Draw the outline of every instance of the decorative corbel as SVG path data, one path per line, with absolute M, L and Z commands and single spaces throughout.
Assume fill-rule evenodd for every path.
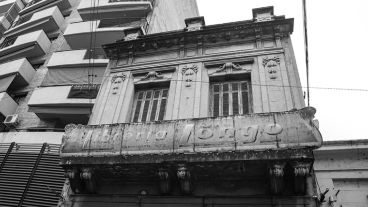
M 148 72 L 145 77 L 141 78 L 140 81 L 144 81 L 153 80 L 163 79 L 165 77 L 159 73 L 155 71 L 150 71 L 152 72 Z
M 180 184 L 180 187 L 181 191 L 185 194 L 190 194 L 192 191 L 191 174 L 186 165 L 179 165 L 177 171 L 177 176 L 179 180 Z
M 91 168 L 83 168 L 81 172 L 80 173 L 80 177 L 83 181 L 85 185 L 85 190 L 86 188 L 87 193 L 96 193 L 97 189 L 97 185 L 95 177 L 95 173 L 93 169 Z
M 294 175 L 294 190 L 296 194 L 301 195 L 305 195 L 306 191 L 306 177 L 310 175 L 311 164 L 309 163 L 295 162 L 292 167 L 293 167 Z
M 268 168 L 270 179 L 270 190 L 272 194 L 277 195 L 281 194 L 283 192 L 284 186 L 284 172 L 285 164 L 283 163 L 277 163 L 270 165 Z
M 168 194 L 170 192 L 171 188 L 170 176 L 168 171 L 166 170 L 168 169 L 161 168 L 158 170 L 159 184 L 160 190 L 162 194 Z
M 69 169 L 66 169 L 65 174 L 65 178 L 69 179 L 70 186 L 72 191 L 76 194 L 81 193 L 84 189 L 83 190 L 82 180 L 81 180 L 79 175 L 80 171 L 78 168 L 73 168 Z

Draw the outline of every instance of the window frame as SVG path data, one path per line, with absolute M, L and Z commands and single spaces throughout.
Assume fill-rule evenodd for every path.
M 170 88 L 168 87 L 157 87 L 149 89 L 145 88 L 135 90 L 134 95 L 133 106 L 131 116 L 131 122 L 136 123 L 152 122 L 157 121 L 161 121 L 165 119 L 165 118 L 169 96 L 169 92 Z M 147 109 L 146 117 L 143 122 L 142 120 L 144 112 L 145 102 L 146 104 L 147 100 L 149 100 L 148 111 Z M 152 116 L 152 110 L 154 105 L 154 101 L 156 101 L 157 99 L 157 103 L 155 111 L 155 115 L 154 120 L 151 120 Z M 136 117 L 138 101 L 141 101 L 140 106 L 139 112 L 138 113 L 138 117 Z M 163 109 L 161 109 L 162 104 L 162 100 L 166 100 L 165 105 Z M 155 98 L 155 92 L 159 90 L 159 96 Z M 151 92 L 150 98 L 147 98 L 147 92 Z M 139 93 L 143 92 L 142 98 L 139 98 Z M 160 114 L 161 110 L 163 110 L 163 114 Z M 164 94 L 165 89 L 166 90 L 166 94 L 164 96 Z
M 210 88 L 210 105 L 209 109 L 210 109 L 209 113 L 211 117 L 220 117 L 227 116 L 242 115 L 251 114 L 253 110 L 252 103 L 253 103 L 252 96 L 252 92 L 251 81 L 249 80 L 232 80 L 230 81 L 212 81 L 211 80 L 209 90 Z M 223 109 L 223 103 L 224 105 L 223 98 L 224 98 L 223 93 L 224 95 L 223 86 L 224 84 L 228 84 L 229 87 L 227 92 L 228 96 L 228 103 L 229 105 L 228 110 L 228 114 L 224 116 Z M 244 114 L 243 100 L 242 93 L 243 91 L 241 87 L 243 82 L 247 84 L 247 90 L 246 88 L 248 103 L 248 112 Z M 234 115 L 234 109 L 233 98 L 232 94 L 236 91 L 238 94 L 238 113 Z M 218 111 L 218 115 L 215 115 L 215 95 L 219 94 L 219 101 L 218 105 L 219 109 Z M 238 85 L 237 90 L 233 90 L 231 85 L 235 83 Z M 219 92 L 215 92 L 215 85 L 219 85 Z

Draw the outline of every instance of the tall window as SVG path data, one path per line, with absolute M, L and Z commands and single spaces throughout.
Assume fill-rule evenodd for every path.
M 165 113 L 166 106 L 167 102 L 168 92 L 169 88 L 157 88 L 159 89 L 143 90 L 137 91 L 135 94 L 134 106 L 132 122 L 139 122 L 152 121 L 163 120 Z
M 211 84 L 212 96 L 212 116 L 224 116 L 231 115 L 246 114 L 250 113 L 250 106 L 251 106 L 250 102 L 249 81 L 235 81 L 233 82 L 220 82 Z

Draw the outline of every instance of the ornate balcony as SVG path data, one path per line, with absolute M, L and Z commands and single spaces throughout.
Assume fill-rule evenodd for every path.
M 204 118 L 189 120 L 178 120 L 143 123 L 133 123 L 106 125 L 68 125 L 63 140 L 61 151 L 61 161 L 71 182 L 71 186 L 74 192 L 82 192 L 94 193 L 98 191 L 96 175 L 110 177 L 124 177 L 124 181 L 149 178 L 158 180 L 161 193 L 169 193 L 170 180 L 176 179 L 183 194 L 190 194 L 193 189 L 193 176 L 199 181 L 209 179 L 209 177 L 224 176 L 230 180 L 243 179 L 245 175 L 250 179 L 264 179 L 265 175 L 270 177 L 270 186 L 272 194 L 280 194 L 282 190 L 284 171 L 293 170 L 296 181 L 295 193 L 305 194 L 306 177 L 310 172 L 310 167 L 313 162 L 313 155 L 312 150 L 322 145 L 322 138 L 318 129 L 313 122 L 315 108 L 305 108 L 296 111 L 246 115 L 212 118 Z M 245 167 L 247 173 L 242 172 L 241 166 Z

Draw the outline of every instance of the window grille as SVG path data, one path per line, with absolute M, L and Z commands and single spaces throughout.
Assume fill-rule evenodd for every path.
M 219 116 L 237 115 L 242 114 L 246 114 L 250 113 L 250 98 L 249 81 L 237 81 L 235 82 L 227 82 L 215 83 L 211 84 L 212 96 L 212 115 L 216 117 Z
M 139 122 L 154 121 L 163 120 L 165 113 L 167 101 L 168 93 L 168 89 L 166 88 L 162 88 L 160 89 L 145 90 L 137 91 L 135 94 L 134 107 L 132 121 L 135 122 Z

